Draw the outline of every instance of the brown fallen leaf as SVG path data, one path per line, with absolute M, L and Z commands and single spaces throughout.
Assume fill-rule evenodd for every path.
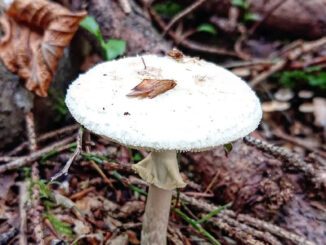
M 136 86 L 131 93 L 127 94 L 127 96 L 138 97 L 147 97 L 152 99 L 160 94 L 164 93 L 169 90 L 173 89 L 177 84 L 176 81 L 172 80 L 168 80 L 162 79 L 163 80 L 157 79 L 144 79 L 141 83 Z
M 5 35 L 0 39 L 0 57 L 8 69 L 17 74 L 26 81 L 26 88 L 36 93 L 37 95 L 45 97 L 57 67 L 59 60 L 62 56 L 65 47 L 68 46 L 79 26 L 80 21 L 86 16 L 86 12 L 72 13 L 67 9 L 58 4 L 44 0 L 15 0 L 0 19 L 0 24 Z
M 176 60 L 179 61 L 183 59 L 184 55 L 181 51 L 175 48 L 174 48 L 168 52 L 167 55 Z

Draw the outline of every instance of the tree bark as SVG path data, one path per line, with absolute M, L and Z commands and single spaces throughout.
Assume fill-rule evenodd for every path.
M 6 69 L 2 63 L 0 63 L 0 140 L 0 148 L 6 145 L 11 143 L 15 140 L 20 137 L 24 129 L 24 111 L 28 111 L 32 106 L 32 98 L 34 97 L 21 86 L 19 81 L 19 77 L 11 73 Z
M 129 1 L 132 7 L 132 12 L 128 14 L 124 12 L 120 5 L 117 3 L 120 1 L 108 0 L 91 0 L 89 2 L 87 10 L 90 15 L 94 16 L 101 27 L 101 30 L 105 38 L 115 38 L 122 39 L 127 41 L 127 55 L 135 55 L 143 53 L 165 53 L 171 49 L 171 44 L 166 41 L 154 28 L 150 20 L 146 18 L 141 8 L 133 1 Z
M 326 34 L 326 0 L 282 0 L 285 2 L 274 11 L 271 14 L 262 24 L 261 27 L 270 29 L 276 32 L 277 31 L 284 35 L 285 38 L 288 35 L 305 38 L 320 38 Z M 215 14 L 219 15 L 226 16 L 231 5 L 231 0 L 209 0 L 200 8 L 211 15 Z M 250 4 L 249 11 L 253 13 L 256 13 L 263 17 L 268 14 L 279 1 L 277 0 L 245 0 Z M 180 1 L 188 4 L 193 1 L 184 0 Z

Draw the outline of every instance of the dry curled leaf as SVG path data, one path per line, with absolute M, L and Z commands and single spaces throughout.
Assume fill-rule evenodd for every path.
M 184 54 L 179 50 L 175 48 L 174 48 L 167 53 L 168 55 L 169 56 L 174 59 L 178 61 L 182 60 L 184 56 Z
M 15 0 L 7 10 L 0 20 L 4 35 L 0 40 L 0 56 L 7 68 L 11 71 L 17 74 L 26 81 L 26 87 L 40 96 L 47 97 L 47 92 L 56 69 L 60 58 L 62 57 L 64 48 L 68 46 L 79 26 L 80 21 L 86 16 L 86 12 L 73 13 L 58 4 L 43 0 Z
M 154 98 L 160 94 L 164 93 L 169 90 L 173 89 L 176 85 L 177 83 L 173 80 L 168 80 L 162 79 L 164 80 L 154 79 L 144 79 L 141 83 L 136 86 L 131 93 L 127 94 L 127 96 L 142 97 Z

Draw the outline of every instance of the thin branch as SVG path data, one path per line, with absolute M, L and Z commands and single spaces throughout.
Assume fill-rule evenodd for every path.
M 128 14 L 132 12 L 131 6 L 130 5 L 129 0 L 119 0 L 119 3 L 121 7 L 125 14 Z
M 196 9 L 206 1 L 207 0 L 198 0 L 196 1 L 188 7 L 176 15 L 169 23 L 164 29 L 163 36 L 168 32 L 175 23 L 179 21 L 184 17 L 195 10 Z
M 29 214 L 31 218 L 31 222 L 34 228 L 33 230 L 35 237 L 36 244 L 44 245 L 43 223 L 42 214 L 43 207 L 40 198 L 40 191 L 38 185 L 34 184 L 32 187 L 31 202 L 31 206 L 29 210 Z M 26 126 L 27 130 L 27 137 L 28 139 L 30 152 L 33 153 L 37 151 L 37 144 L 35 126 L 34 115 L 32 112 L 28 112 L 25 117 Z M 39 165 L 36 160 L 32 165 L 32 169 L 31 173 L 32 183 L 38 183 L 40 179 L 39 174 L 39 168 L 38 170 Z
M 211 220 L 211 223 L 216 226 L 221 230 L 223 230 L 230 236 L 244 244 L 249 245 L 263 245 L 266 244 L 262 242 L 255 239 L 254 238 L 251 234 L 252 233 L 245 232 L 236 226 L 235 227 L 230 225 L 223 220 L 218 218 L 214 218 L 216 219 Z
M 184 220 L 188 223 L 198 232 L 203 236 L 214 245 L 220 245 L 220 242 L 218 241 L 207 231 L 195 220 L 191 218 L 184 213 L 179 209 L 177 208 L 173 208 L 173 211 L 177 214 Z
M 69 159 L 63 168 L 56 174 L 52 177 L 51 178 L 51 182 L 52 182 L 64 175 L 67 175 L 70 167 L 71 165 L 80 154 L 82 150 L 83 131 L 83 129 L 84 128 L 80 127 L 77 135 L 76 144 L 76 148 L 73 154 Z
M 8 162 L 18 159 L 19 157 L 4 156 L 0 156 L 0 162 Z
M 278 62 L 269 68 L 268 70 L 261 73 L 257 76 L 250 82 L 250 86 L 253 87 L 257 86 L 260 82 L 264 81 L 272 75 L 281 70 L 287 65 L 289 61 L 292 61 L 297 59 L 304 54 L 311 52 L 320 48 L 326 45 L 326 37 L 324 37 L 317 40 L 308 42 L 305 42 L 299 45 L 295 45 L 293 49 L 287 54 L 285 54 L 285 57 L 280 58 Z M 298 41 L 293 42 L 295 43 L 289 45 L 291 46 L 298 43 Z
M 64 139 L 44 148 L 40 150 L 34 152 L 26 156 L 22 157 L 19 158 L 13 161 L 6 164 L 1 165 L 0 168 L 0 174 L 1 174 L 7 171 L 12 170 L 26 166 L 31 164 L 35 161 L 41 158 L 42 156 L 54 151 L 59 152 L 69 149 L 72 146 L 68 144 L 71 143 L 75 138 L 75 136 L 71 136 Z
M 258 21 L 250 28 L 248 32 L 248 36 L 246 37 L 250 37 L 265 21 L 278 9 L 288 1 L 289 0 L 281 0 L 277 2 L 276 3 L 276 4 L 272 6 L 271 7 L 267 12 L 266 10 L 265 16 L 264 14 L 263 18 Z
M 294 244 L 307 245 L 315 245 L 315 243 L 309 241 L 305 238 L 295 234 L 287 231 L 284 229 L 277 226 L 261 220 L 253 218 L 248 215 L 240 214 L 237 215 L 234 211 L 230 210 L 224 210 L 217 216 L 224 220 L 225 220 L 225 217 L 236 219 L 241 222 L 247 223 L 247 224 L 255 227 L 260 230 L 264 230 L 270 233 L 287 240 L 294 242 Z M 182 193 L 180 193 L 180 198 L 191 205 L 206 212 L 210 212 L 216 209 L 217 207 L 205 201 L 195 198 L 189 197 Z
M 244 232 L 248 234 L 250 234 L 259 239 L 268 243 L 268 244 L 275 245 L 282 245 L 279 240 L 272 235 L 268 232 L 261 231 L 251 227 L 234 219 L 231 218 L 226 215 L 223 216 L 223 221 L 234 227 L 238 227 Z M 215 223 L 219 224 L 220 219 L 218 218 L 214 218 L 211 223 Z
M 257 228 L 258 229 L 263 229 L 277 236 L 291 241 L 295 244 L 302 245 L 317 245 L 313 242 L 309 241 L 304 237 L 295 234 L 287 231 L 284 229 L 277 226 L 258 219 L 242 214 L 237 215 L 233 212 L 234 217 L 236 217 L 238 221 L 244 222 Z
M 90 160 L 92 166 L 99 174 L 103 179 L 105 183 L 109 185 L 110 187 L 114 188 L 112 182 L 106 175 L 98 165 L 92 160 Z M 86 131 L 85 136 L 85 140 L 86 144 L 85 149 L 86 149 L 86 153 L 89 154 L 91 149 L 90 148 L 90 143 L 91 141 L 90 136 L 90 132 L 88 131 Z
M 236 41 L 236 42 L 234 46 L 237 53 L 242 56 L 249 58 L 249 56 L 242 51 L 242 47 L 244 42 L 251 36 L 254 34 L 254 33 L 258 28 L 262 24 L 280 7 L 288 0 L 281 0 L 279 1 L 269 9 L 261 20 L 256 22 L 247 32 L 245 28 L 240 38 Z
M 290 166 L 300 170 L 310 177 L 315 184 L 319 187 L 326 187 L 326 177 L 324 173 L 319 171 L 316 171 L 311 165 L 306 163 L 305 161 L 301 159 L 301 157 L 296 154 L 291 152 L 285 148 L 279 147 L 268 143 L 250 136 L 246 136 L 244 139 L 244 142 L 250 145 L 255 147 L 260 150 L 269 154 L 283 161 L 285 160 Z
M 6 232 L 4 232 L 0 233 L 0 245 L 4 245 L 9 244 L 11 239 L 16 236 L 16 235 L 18 232 L 18 230 L 14 227 L 10 229 Z
M 36 141 L 39 143 L 43 142 L 50 139 L 61 136 L 63 134 L 67 134 L 78 129 L 79 127 L 78 123 L 73 125 L 68 126 L 49 132 L 44 134 L 37 137 Z M 12 156 L 16 155 L 23 150 L 28 147 L 29 143 L 28 142 L 24 142 L 17 147 L 11 151 L 9 152 L 8 156 Z
M 310 145 L 303 139 L 301 139 L 288 135 L 280 130 L 273 130 L 273 134 L 279 138 L 280 138 L 287 141 L 299 146 L 309 151 L 314 152 L 325 158 L 326 158 L 326 152 L 322 151 L 317 148 Z
M 177 34 L 172 31 L 168 31 L 167 33 L 173 40 L 176 44 L 179 44 L 184 47 L 187 48 L 197 51 L 203 52 L 220 55 L 224 55 L 234 57 L 241 58 L 235 52 L 224 49 L 206 45 L 202 45 L 198 43 L 192 41 L 181 39 L 183 37 L 179 37 Z M 166 25 L 159 15 L 151 8 L 149 8 L 149 12 L 152 17 L 159 26 L 160 28 L 164 30 L 166 26 Z

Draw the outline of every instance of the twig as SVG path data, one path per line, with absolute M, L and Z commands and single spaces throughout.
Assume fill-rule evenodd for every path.
M 18 159 L 19 157 L 4 156 L 0 156 L 0 162 L 8 162 Z
M 211 191 L 211 189 L 216 183 L 220 174 L 220 172 L 221 171 L 217 170 L 214 176 L 208 185 L 204 192 L 205 193 L 207 193 Z
M 35 152 L 37 149 L 36 133 L 35 130 L 34 116 L 32 112 L 28 112 L 25 116 L 26 127 L 27 133 L 28 143 L 29 149 L 31 152 Z
M 168 230 L 168 235 L 167 235 L 169 240 L 171 240 L 174 245 L 181 245 L 185 244 L 183 243 L 183 239 L 181 238 L 183 238 L 182 234 L 177 226 L 173 224 L 173 226 L 170 224 L 169 223 Z
M 235 213 L 232 213 L 239 221 L 244 222 L 253 226 L 257 228 L 258 229 L 263 229 L 275 235 L 291 241 L 298 245 L 317 245 L 313 242 L 309 241 L 305 238 L 297 235 L 293 233 L 287 231 L 277 226 L 258 219 L 250 217 L 250 216 L 242 214 L 237 215 L 237 217 Z
M 163 36 L 168 32 L 175 23 L 179 21 L 184 17 L 193 11 L 205 2 L 207 0 L 198 0 L 196 1 L 188 7 L 176 15 L 169 23 L 164 29 Z
M 44 241 L 42 213 L 43 208 L 40 199 L 40 193 L 39 186 L 34 184 L 32 185 L 31 206 L 29 213 L 31 222 L 34 228 L 33 230 L 35 237 L 36 244 L 44 245 Z M 33 153 L 37 151 L 37 145 L 35 127 L 34 120 L 34 116 L 32 112 L 28 112 L 25 117 L 27 132 L 27 137 L 28 139 L 30 152 Z M 32 169 L 31 173 L 32 183 L 38 183 L 40 179 L 39 176 L 38 162 L 36 160 L 32 165 Z
M 325 158 L 326 158 L 326 153 L 317 149 L 314 147 L 309 145 L 303 140 L 293 137 L 289 135 L 288 135 L 280 130 L 274 130 L 273 133 L 275 135 L 279 138 L 283 139 L 301 147 L 302 147 L 312 152 L 314 152 L 320 155 Z
M 103 241 L 103 236 L 99 233 L 94 233 L 90 234 L 87 234 L 81 235 L 74 240 L 74 241 L 69 244 L 70 245 L 80 244 L 81 243 L 77 243 L 81 240 L 85 238 L 94 238 L 98 240 L 99 242 L 99 244 L 104 244 Z
M 183 193 L 187 194 L 188 196 L 199 197 L 214 197 L 214 194 L 213 193 L 197 192 L 191 192 L 187 191 Z
M 62 169 L 56 174 L 52 177 L 51 178 L 51 182 L 55 181 L 56 180 L 62 176 L 65 175 L 67 175 L 70 167 L 71 165 L 74 161 L 80 154 L 82 149 L 83 131 L 83 128 L 81 127 L 80 127 L 77 135 L 76 144 L 76 148 L 73 154 Z
M 182 40 L 180 43 L 181 45 L 185 47 L 193 50 L 198 51 L 214 54 L 223 55 L 240 58 L 235 52 L 226 50 L 226 49 L 214 47 L 215 46 L 211 46 L 204 44 L 200 44 L 192 41 L 186 40 Z M 174 37 L 175 40 L 178 40 L 176 39 L 178 38 Z M 172 35 L 169 36 L 173 37 Z
M 192 41 L 179 39 L 181 38 L 172 31 L 168 31 L 167 34 L 172 38 L 175 43 L 179 44 L 184 47 L 197 51 L 209 53 L 213 54 L 230 56 L 239 58 L 237 54 L 235 52 L 226 50 L 226 49 L 214 47 L 206 45 L 202 45 Z M 149 8 L 149 12 L 152 17 L 159 26 L 160 28 L 164 30 L 166 25 L 159 15 L 151 8 Z
M 286 149 L 281 147 L 275 146 L 273 145 L 258 139 L 254 138 L 250 136 L 247 136 L 244 138 L 244 142 L 250 145 L 255 147 L 260 150 L 269 154 L 275 157 L 285 161 L 290 164 L 290 166 L 300 170 L 303 172 L 312 179 L 312 182 L 316 184 L 319 187 L 326 187 L 326 179 L 325 174 L 315 170 L 311 165 L 306 163 L 305 161 L 301 159 L 301 157 L 294 153 L 293 153 Z
M 53 235 L 58 239 L 60 238 L 60 237 L 56 231 L 52 224 L 49 220 L 48 218 L 45 218 L 44 222 L 46 226 L 50 231 L 52 234 Z
M 253 236 L 266 242 L 272 245 L 283 245 L 275 237 L 268 232 L 265 232 L 257 230 L 247 225 L 229 217 L 227 215 L 223 215 L 223 221 L 227 222 L 230 226 L 231 225 L 235 227 L 238 227 L 243 231 L 248 234 L 252 234 Z M 219 218 L 215 218 L 211 221 L 214 223 L 219 221 Z
M 9 231 L 1 233 L 0 236 L 0 245 L 5 245 L 9 244 L 10 240 L 14 237 L 15 237 L 18 232 L 18 230 L 14 227 L 9 230 Z
M 244 52 L 243 54 L 242 47 L 243 43 L 251 36 L 252 36 L 259 26 L 265 22 L 270 16 L 272 14 L 288 0 L 281 0 L 279 1 L 269 9 L 261 20 L 256 22 L 247 32 L 246 29 L 245 29 L 240 37 L 236 42 L 234 46 L 237 53 L 238 53 L 242 56 L 246 57 L 247 56 Z
M 37 139 L 37 142 L 40 143 L 53 138 L 56 137 L 60 136 L 60 135 L 69 133 L 78 129 L 79 127 L 79 125 L 77 124 L 73 124 L 75 125 L 72 125 L 55 130 L 44 134 L 39 136 Z M 8 156 L 13 156 L 17 154 L 26 148 L 27 148 L 29 143 L 27 142 L 25 142 L 23 143 L 11 151 L 9 152 Z
M 207 238 L 207 240 L 211 242 L 211 244 L 216 245 L 220 245 L 220 242 L 218 241 L 207 231 L 195 220 L 189 217 L 179 209 L 177 208 L 173 208 L 173 211 L 177 214 L 188 223 L 196 230 L 202 235 Z
M 72 146 L 67 144 L 71 143 L 75 138 L 75 136 L 70 136 L 66 138 L 42 149 L 34 152 L 26 156 L 22 157 L 19 158 L 13 161 L 6 164 L 1 165 L 0 168 L 0 174 L 1 174 L 7 171 L 12 170 L 28 165 L 42 157 L 42 156 L 54 151 L 60 152 L 70 148 Z
M 224 217 L 235 218 L 240 222 L 244 222 L 257 228 L 262 229 L 268 232 L 277 236 L 291 241 L 295 244 L 306 245 L 315 245 L 313 242 L 309 241 L 303 237 L 297 235 L 277 226 L 261 220 L 251 217 L 247 215 L 239 214 L 237 215 L 234 211 L 230 210 L 224 210 L 217 216 L 224 220 L 223 216 Z M 180 198 L 184 201 L 197 208 L 207 212 L 210 212 L 216 209 L 217 207 L 202 200 L 186 196 L 182 193 L 180 193 Z
M 229 63 L 223 64 L 221 65 L 225 68 L 229 69 L 243 67 L 263 66 L 267 66 L 268 67 L 274 64 L 275 64 L 275 62 L 268 60 L 252 60 L 250 61 L 237 61 Z
M 69 199 L 71 199 L 73 201 L 78 200 L 85 196 L 89 193 L 94 191 L 95 189 L 95 187 L 93 186 L 88 188 L 87 188 L 80 191 L 70 196 Z
M 265 80 L 277 72 L 283 69 L 287 63 L 288 61 L 285 59 L 281 59 L 275 64 L 270 67 L 267 71 L 263 72 L 258 75 L 249 83 L 251 87 L 255 87 L 256 86 L 261 82 Z
M 19 186 L 19 206 L 20 224 L 19 243 L 19 245 L 28 245 L 26 236 L 27 224 L 26 205 L 28 197 L 27 198 L 28 193 L 27 189 L 26 182 L 22 182 L 18 184 Z
M 92 166 L 99 174 L 103 179 L 105 183 L 109 185 L 109 186 L 113 188 L 113 185 L 111 180 L 109 180 L 109 179 L 98 165 L 92 160 L 90 160 Z M 89 143 L 91 142 L 90 137 L 90 132 L 88 131 L 86 131 L 85 135 L 85 139 L 86 145 L 85 147 L 87 154 L 90 152 L 90 145 Z
M 230 225 L 223 220 L 222 219 L 214 218 L 211 223 L 216 226 L 220 229 L 225 231 L 229 236 L 234 238 L 244 244 L 249 245 L 263 245 L 266 243 L 262 243 L 262 242 L 255 239 L 253 237 L 250 233 L 245 232 L 238 228 Z
M 119 3 L 121 7 L 125 14 L 128 14 L 132 12 L 131 6 L 130 5 L 129 0 L 119 0 Z
M 259 27 L 269 18 L 272 14 L 284 4 L 289 0 L 281 0 L 277 2 L 276 1 L 275 5 L 271 6 L 271 8 L 267 11 L 263 17 L 263 18 L 258 21 L 249 29 L 248 33 L 248 37 L 250 37 L 258 28 Z
M 280 59 L 277 63 L 272 66 L 266 71 L 261 73 L 257 76 L 250 82 L 250 86 L 253 87 L 257 86 L 259 83 L 265 80 L 272 75 L 277 72 L 281 70 L 286 66 L 289 61 L 292 61 L 297 59 L 304 54 L 315 50 L 322 47 L 322 46 L 326 45 L 326 37 L 323 37 L 323 38 L 313 41 L 302 43 L 299 47 L 295 46 L 295 48 L 286 55 L 286 57 Z

